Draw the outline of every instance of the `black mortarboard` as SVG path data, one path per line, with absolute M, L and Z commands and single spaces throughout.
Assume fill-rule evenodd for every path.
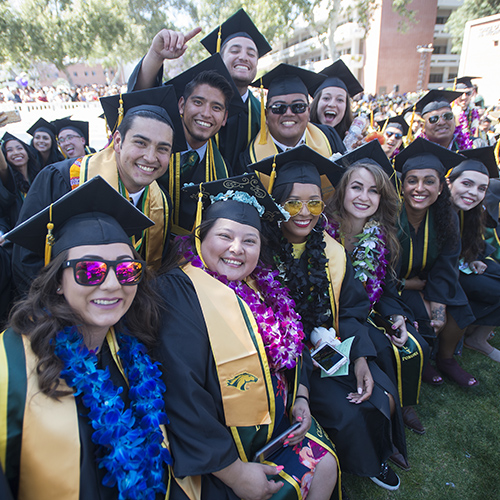
M 320 71 L 320 73 L 328 77 L 316 88 L 312 87 L 312 95 L 315 97 L 318 92 L 328 87 L 336 87 L 344 89 L 351 97 L 353 97 L 364 90 L 360 83 L 341 59 L 339 59 L 328 67 Z
M 477 171 L 485 174 L 492 178 L 499 178 L 499 171 L 496 160 L 494 151 L 495 147 L 493 146 L 487 146 L 485 147 L 458 151 L 459 153 L 468 158 L 452 170 L 455 173 L 463 172 L 469 170 Z
M 377 122 L 381 130 L 385 130 L 389 126 L 393 126 L 401 130 L 402 135 L 405 136 L 407 135 L 409 130 L 409 126 L 405 119 L 403 115 L 396 115 L 398 116 L 389 117 L 384 120 Z
M 26 143 L 17 137 L 12 134 L 8 132 L 5 132 L 3 135 L 1 140 L 2 144 L 4 144 L 11 140 L 15 140 L 26 146 Z
M 84 245 L 97 245 L 115 243 L 124 243 L 131 245 L 130 236 L 141 233 L 145 229 L 154 223 L 114 189 L 101 177 L 97 176 L 66 194 L 55 202 L 16 227 L 3 237 L 42 256 L 44 256 L 46 248 L 47 224 L 52 221 L 53 227 L 52 233 L 55 240 L 52 250 L 52 256 L 57 255 L 67 249 Z
M 422 115 L 426 114 L 426 113 L 440 109 L 444 107 L 451 107 L 451 103 L 456 99 L 462 95 L 462 93 L 458 92 L 443 90 L 436 90 L 431 90 L 415 103 L 416 111 Z M 411 107 L 404 111 L 411 111 L 413 107 Z
M 258 178 L 256 174 L 251 173 L 239 176 L 203 183 L 200 188 L 199 184 L 186 185 L 182 189 L 188 196 L 198 199 L 200 191 L 202 195 L 202 204 L 205 209 L 204 219 L 226 218 L 242 224 L 250 225 L 260 231 L 261 227 L 260 220 L 263 219 L 272 222 L 276 222 L 285 218 L 282 211 L 274 202 Z
M 269 101 L 273 97 L 279 95 L 285 95 L 297 93 L 303 94 L 307 97 L 325 80 L 326 76 L 321 74 L 317 74 L 313 72 L 289 64 L 281 63 L 273 69 L 251 84 L 253 87 L 260 87 L 261 83 L 264 88 L 268 89 L 267 100 Z
M 361 161 L 373 164 L 382 169 L 393 183 L 396 183 L 397 177 L 391 162 L 383 150 L 378 140 L 374 140 L 362 145 L 350 152 L 335 160 L 334 163 L 345 169 Z
M 153 113 L 162 119 L 167 121 L 174 130 L 174 151 L 182 151 L 187 149 L 183 131 L 182 122 L 179 114 L 177 101 L 175 91 L 173 87 L 169 85 L 164 86 L 121 94 L 112 95 L 100 98 L 101 105 L 105 115 L 107 123 L 112 133 L 116 130 L 118 125 L 120 102 L 121 98 L 123 102 L 123 116 L 132 111 L 144 110 Z
M 225 78 L 231 86 L 233 91 L 233 95 L 228 109 L 229 115 L 238 114 L 246 106 L 241 98 L 240 94 L 225 65 L 219 53 L 216 53 L 209 57 L 165 83 L 174 87 L 177 98 L 177 101 L 183 96 L 186 85 L 194 79 L 199 73 L 206 71 L 215 71 Z
M 244 9 L 240 9 L 219 26 L 201 40 L 201 44 L 212 54 L 220 52 L 217 48 L 220 29 L 221 47 L 230 40 L 237 37 L 244 37 L 249 38 L 254 41 L 258 51 L 259 57 L 261 57 L 272 50 L 272 48 L 263 35 L 262 35 Z
M 490 180 L 490 183 L 485 197 L 484 204 L 489 219 L 488 222 L 488 227 L 498 228 L 499 222 L 499 216 L 500 194 L 500 179 L 496 178 Z
M 286 152 L 281 153 L 275 156 L 271 156 L 253 164 L 249 165 L 249 168 L 267 175 L 273 178 L 273 170 L 275 170 L 275 180 L 271 186 L 271 190 L 278 186 L 291 183 L 297 183 L 314 184 L 322 188 L 322 184 L 321 176 L 326 176 L 331 184 L 335 186 L 342 175 L 342 169 L 328 158 L 323 156 L 315 151 L 307 145 L 302 145 Z
M 51 123 L 50 123 L 43 118 L 41 118 L 35 122 L 26 132 L 32 136 L 34 136 L 37 131 L 39 130 L 50 134 L 54 136 L 56 135 L 56 127 Z
M 74 120 L 67 118 L 60 119 L 56 119 L 50 123 L 55 127 L 56 131 L 56 136 L 58 136 L 61 131 L 65 129 L 70 129 L 74 131 L 79 135 L 85 139 L 85 144 L 89 144 L 89 122 L 83 121 Z
M 448 80 L 448 82 L 451 82 L 455 84 L 455 88 L 457 91 L 460 90 L 464 90 L 472 88 L 474 84 L 473 84 L 471 80 L 475 79 L 479 79 L 482 77 L 470 76 L 464 76 L 462 77 Z
M 432 169 L 436 170 L 443 177 L 448 170 L 454 167 L 463 161 L 464 157 L 428 140 L 420 137 L 416 139 L 395 157 L 395 169 L 403 175 L 411 170 Z

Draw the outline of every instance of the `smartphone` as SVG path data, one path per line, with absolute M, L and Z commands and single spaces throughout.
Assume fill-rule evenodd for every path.
M 311 357 L 320 367 L 324 371 L 329 375 L 334 373 L 342 366 L 348 362 L 348 358 L 334 347 L 328 343 L 323 343 L 316 349 L 311 352 Z
M 395 329 L 392 329 L 393 322 L 377 314 L 374 321 L 376 325 L 384 328 L 388 334 L 393 335 L 398 338 L 402 337 L 401 336 L 401 332 L 399 328 Z
M 253 462 L 262 462 L 265 460 L 278 450 L 282 448 L 284 442 L 290 434 L 300 427 L 301 423 L 297 422 L 290 427 L 285 431 L 256 452 L 253 459 Z
M 10 111 L 5 111 L 3 112 L 6 117 L 7 115 L 7 120 L 1 123 L 4 125 L 21 121 L 20 112 L 17 110 L 8 110 Z

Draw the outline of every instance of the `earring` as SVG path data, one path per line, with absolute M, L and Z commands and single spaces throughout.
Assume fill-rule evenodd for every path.
M 57 293 L 60 293 L 62 289 L 61 287 L 58 287 L 56 290 Z

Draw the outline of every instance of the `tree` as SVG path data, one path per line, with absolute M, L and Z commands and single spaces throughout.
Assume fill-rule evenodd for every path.
M 446 26 L 452 36 L 453 42 L 452 52 L 456 53 L 460 53 L 462 47 L 463 37 L 466 22 L 476 19 L 500 13 L 500 0 L 465 0 L 462 6 L 452 13 L 447 21 Z

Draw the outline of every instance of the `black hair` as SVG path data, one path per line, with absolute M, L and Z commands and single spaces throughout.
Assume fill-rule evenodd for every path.
M 29 181 L 27 181 L 19 171 L 8 163 L 6 151 L 6 144 L 11 141 L 4 141 L 1 147 L 6 161 L 9 165 L 11 169 L 16 187 L 23 193 L 27 193 L 31 184 L 41 169 L 36 151 L 33 147 L 26 144 L 22 141 L 16 138 L 10 140 L 17 140 L 25 150 L 28 156 L 28 175 Z
M 172 140 L 174 139 L 175 131 L 170 122 L 159 115 L 158 114 L 148 110 L 137 110 L 126 113 L 122 121 L 116 130 L 120 132 L 120 134 L 123 140 L 127 133 L 132 127 L 135 120 L 138 117 L 146 118 L 158 121 L 159 122 L 167 124 L 172 130 L 173 135 Z
M 230 84 L 226 78 L 214 70 L 208 70 L 200 73 L 186 85 L 183 95 L 185 102 L 190 96 L 196 87 L 200 85 L 205 84 L 217 89 L 223 93 L 225 101 L 225 105 L 226 111 L 229 107 L 229 105 L 234 93 Z

